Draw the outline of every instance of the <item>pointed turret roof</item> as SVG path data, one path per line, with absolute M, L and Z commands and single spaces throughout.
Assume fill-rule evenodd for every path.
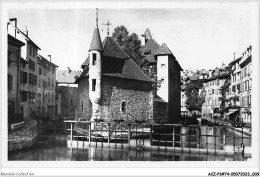
M 103 51 L 102 43 L 101 40 L 99 30 L 98 28 L 95 28 L 93 36 L 89 50 L 90 52 L 90 50 L 94 50 Z
M 163 43 L 155 53 L 154 55 L 174 55 L 172 53 L 165 43 Z
M 146 28 L 145 33 L 144 34 L 147 40 L 152 39 L 152 36 L 150 31 L 149 28 Z

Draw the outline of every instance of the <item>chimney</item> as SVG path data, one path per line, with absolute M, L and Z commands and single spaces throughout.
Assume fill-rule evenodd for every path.
M 233 53 L 234 55 L 234 59 L 232 60 L 235 60 L 235 53 Z
M 15 23 L 15 37 L 16 39 L 16 34 L 17 22 L 17 18 L 12 18 L 8 20 L 10 21 L 14 21 Z
M 145 35 L 143 34 L 141 34 L 141 45 L 145 45 L 146 44 L 145 39 Z
M 222 69 L 226 68 L 225 67 L 225 64 L 223 62 L 222 64 Z
M 210 68 L 209 73 L 209 78 L 212 77 L 212 70 Z
M 67 73 L 69 74 L 71 72 L 70 67 L 67 67 Z

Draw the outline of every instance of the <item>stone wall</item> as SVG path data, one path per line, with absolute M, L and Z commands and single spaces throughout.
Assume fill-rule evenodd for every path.
M 103 119 L 108 120 L 123 119 L 127 121 L 133 121 L 137 119 L 149 119 L 150 101 L 150 95 L 152 91 L 152 85 L 151 83 L 113 77 L 108 77 L 104 76 L 102 80 L 102 92 L 101 96 L 99 112 L 99 116 Z M 91 111 L 92 107 L 91 103 L 89 99 L 89 94 L 88 79 L 86 78 L 80 81 L 78 89 L 79 97 L 79 103 L 77 111 L 78 118 L 84 118 L 90 120 L 92 112 Z M 121 110 L 122 102 L 125 101 L 125 110 L 123 113 Z M 83 104 L 83 110 L 82 107 L 82 102 Z
M 152 91 L 152 87 L 151 83 L 125 79 L 109 77 L 105 77 L 103 80 L 102 85 L 101 109 L 100 113 L 101 117 L 103 117 L 108 120 L 123 119 L 127 121 L 133 121 L 139 119 L 145 120 L 149 119 L 150 101 L 150 95 Z M 121 108 L 123 100 L 125 103 L 125 112 L 122 112 Z
M 65 116 L 74 115 L 79 103 L 78 98 L 78 89 L 77 87 L 59 86 L 59 92 L 61 95 L 61 115 Z M 70 105 L 70 99 L 74 100 L 72 105 Z
M 168 103 L 166 102 L 158 101 L 154 100 L 153 105 L 153 114 L 152 112 L 153 119 L 153 123 L 160 123 L 164 122 L 164 123 L 168 121 Z
M 81 79 L 78 85 L 78 98 L 77 114 L 77 118 L 80 118 L 90 120 L 92 113 L 92 105 L 89 98 L 89 85 L 88 78 L 84 78 L 82 79 Z

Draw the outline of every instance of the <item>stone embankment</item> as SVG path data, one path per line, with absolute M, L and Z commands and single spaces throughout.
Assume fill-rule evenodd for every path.
M 34 120 L 29 120 L 31 121 L 26 121 L 23 127 L 17 130 L 11 131 L 8 132 L 8 152 L 27 148 L 33 146 L 37 139 L 38 135 L 38 129 L 37 122 Z

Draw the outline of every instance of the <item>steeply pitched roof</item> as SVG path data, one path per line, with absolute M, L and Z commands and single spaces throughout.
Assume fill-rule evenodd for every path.
M 146 39 L 150 40 L 151 38 L 152 40 L 152 36 L 150 31 L 149 28 L 146 28 L 144 35 L 145 35 Z
M 244 67 L 251 62 L 252 62 L 252 56 L 250 55 L 249 57 L 240 63 L 240 67 L 243 68 Z
M 94 50 L 103 51 L 103 49 L 100 36 L 99 29 L 97 28 L 95 28 L 91 43 L 89 50 L 89 51 Z
M 132 59 L 128 57 L 128 56 L 115 42 L 111 37 L 106 37 L 103 42 L 103 46 L 104 50 L 103 55 L 103 59 L 104 63 L 106 61 L 109 66 L 109 61 L 119 61 L 114 63 L 110 63 L 111 65 L 115 70 L 109 70 L 103 71 L 103 75 L 107 76 L 123 78 L 149 82 L 153 82 L 136 64 Z M 85 67 L 85 68 L 77 81 L 82 78 L 88 76 L 89 72 L 89 67 Z M 89 61 L 88 57 L 82 65 L 87 66 L 89 62 Z
M 104 73 L 104 75 L 109 76 L 117 77 L 121 78 L 137 80 L 149 82 L 154 82 L 140 69 L 132 59 L 128 59 L 124 61 L 124 64 L 122 69 L 120 73 Z M 116 65 L 115 67 L 117 67 Z
M 141 49 L 142 51 L 142 55 L 144 55 L 146 59 L 149 63 L 154 63 L 157 61 L 154 58 L 154 54 L 158 49 L 161 46 L 153 39 L 149 39 L 151 40 L 148 40 L 144 46 L 143 45 Z
M 129 57 L 123 50 L 123 49 L 118 46 L 114 40 L 114 39 L 108 36 L 104 39 L 104 40 L 102 44 L 103 44 L 104 51 L 103 56 L 104 56 L 120 59 L 128 59 Z
M 39 46 L 38 46 L 30 39 L 28 35 L 27 35 L 18 28 L 16 27 L 14 27 L 17 31 L 23 35 L 26 40 L 38 49 L 41 50 Z
M 102 44 L 103 48 L 103 56 L 105 57 L 109 57 L 119 59 L 128 59 L 129 57 L 116 43 L 113 38 L 112 38 L 108 36 L 103 40 Z M 85 66 L 89 65 L 89 55 L 86 60 L 85 60 L 81 66 L 82 70 L 83 68 L 84 70 Z
M 155 53 L 154 55 L 174 55 L 172 53 L 165 43 L 163 43 Z
M 83 69 L 89 64 L 89 54 L 88 56 L 81 66 L 82 70 Z
M 59 67 L 53 63 L 49 61 L 45 58 L 39 54 L 38 55 L 38 61 L 42 63 L 41 64 L 45 66 L 46 68 L 47 65 L 51 65 L 55 67 Z
M 230 62 L 229 65 L 230 66 L 234 65 L 235 63 L 239 63 L 241 61 L 242 57 L 240 57 Z
M 82 72 L 73 70 L 68 73 L 68 71 L 66 70 L 57 70 L 56 73 L 56 79 L 58 83 L 74 83 L 76 79 L 75 77 L 78 77 L 82 74 L 80 73 Z

